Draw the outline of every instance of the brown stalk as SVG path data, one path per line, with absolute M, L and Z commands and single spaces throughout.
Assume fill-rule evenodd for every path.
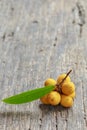
M 67 77 L 71 72 L 73 70 L 70 70 L 66 75 L 64 79 L 58 84 L 56 84 L 56 91 L 60 91 L 61 93 L 61 87 L 63 83 Z

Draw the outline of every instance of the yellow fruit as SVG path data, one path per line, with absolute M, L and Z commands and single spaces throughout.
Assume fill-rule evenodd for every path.
M 75 86 L 73 82 L 65 82 L 64 84 L 63 82 L 62 89 L 62 93 L 66 95 L 69 95 L 75 91 Z
M 46 86 L 51 85 L 56 85 L 56 81 L 54 79 L 50 78 L 49 78 L 45 81 L 44 85 Z
M 48 94 L 47 94 L 41 98 L 40 99 L 43 104 L 49 104 L 48 99 Z
M 69 95 L 68 96 L 72 97 L 74 99 L 76 95 L 75 91 Z
M 62 74 L 58 77 L 57 82 L 58 84 L 65 78 L 66 74 Z M 69 82 L 71 80 L 69 76 L 67 76 L 67 77 L 64 81 L 65 83 L 65 81 Z
M 49 93 L 48 96 L 48 102 L 52 105 L 58 105 L 60 103 L 61 97 L 59 93 L 55 91 L 53 91 Z
M 61 96 L 61 100 L 60 104 L 64 107 L 72 107 L 73 105 L 73 100 L 70 96 L 62 95 Z

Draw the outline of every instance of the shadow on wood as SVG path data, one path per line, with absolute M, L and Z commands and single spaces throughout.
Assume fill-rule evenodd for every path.
M 43 112 L 49 112 L 47 111 L 52 112 L 58 112 L 59 110 L 59 112 L 63 111 L 67 111 L 67 110 L 72 108 L 67 108 L 63 107 L 60 105 L 54 106 L 42 104 L 40 104 L 39 107 Z

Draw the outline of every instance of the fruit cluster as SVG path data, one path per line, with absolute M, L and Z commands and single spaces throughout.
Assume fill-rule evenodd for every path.
M 66 77 L 66 74 L 62 74 L 58 77 L 57 81 L 51 78 L 48 78 L 45 82 L 44 84 L 46 87 L 50 85 L 54 85 L 55 87 L 55 89 L 41 98 L 40 99 L 43 104 L 57 105 L 60 104 L 64 107 L 72 107 L 73 105 L 74 99 L 76 94 L 75 91 L 75 86 L 73 82 L 71 80 L 69 76 Z M 58 84 L 59 85 L 61 84 L 61 86 L 59 90 L 58 88 Z M 62 85 L 61 83 L 62 81 L 63 81 Z M 63 80 L 65 78 L 64 82 Z

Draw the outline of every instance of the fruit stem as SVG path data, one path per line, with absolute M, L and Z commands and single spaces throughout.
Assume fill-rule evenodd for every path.
M 70 70 L 66 75 L 62 81 L 58 84 L 56 84 L 56 89 L 57 91 L 61 91 L 61 86 L 65 80 L 71 72 L 73 70 Z

